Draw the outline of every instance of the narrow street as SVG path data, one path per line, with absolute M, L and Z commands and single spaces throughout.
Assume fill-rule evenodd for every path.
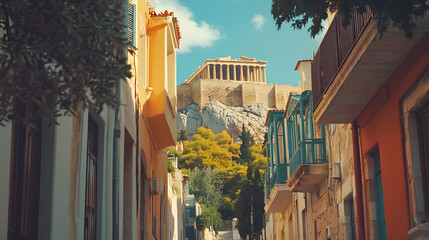
M 349 240 L 429 240 L 429 0 L 354 1 L 350 0 L 233 0 L 78 0 L 1 0 L 0 6 L 0 181 L 0 240 Z

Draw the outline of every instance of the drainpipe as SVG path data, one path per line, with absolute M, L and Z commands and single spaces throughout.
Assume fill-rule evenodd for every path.
M 119 240 L 119 185 L 120 181 L 119 164 L 120 160 L 119 147 L 119 141 L 121 133 L 120 126 L 120 107 L 118 106 L 115 110 L 114 128 L 113 151 L 113 190 L 112 203 L 113 217 L 112 221 L 113 225 L 113 240 Z M 117 101 L 119 104 L 121 97 L 121 81 L 119 78 L 116 89 L 116 95 Z
M 116 101 L 118 105 L 115 109 L 114 128 L 113 150 L 113 154 L 112 193 L 112 240 L 119 240 L 119 195 L 120 173 L 119 167 L 120 159 L 119 147 L 120 141 L 119 143 L 121 133 L 120 124 L 120 113 L 121 91 L 121 85 L 122 79 L 118 79 L 117 84 L 115 91 L 116 97 Z M 127 6 L 127 2 L 123 2 L 122 5 L 123 9 L 123 13 L 127 13 Z M 127 14 L 126 14 L 123 19 L 124 26 L 127 26 Z M 128 49 L 125 49 L 124 53 L 126 57 L 127 55 Z
M 362 185 L 361 164 L 360 155 L 359 136 L 357 123 L 353 121 L 352 126 L 353 151 L 355 183 L 356 190 L 356 194 L 357 222 L 358 224 L 357 229 L 358 239 L 363 240 L 365 239 L 364 216 L 363 206 Z

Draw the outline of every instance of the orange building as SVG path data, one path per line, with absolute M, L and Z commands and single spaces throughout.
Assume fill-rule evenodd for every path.
M 133 106 L 135 106 L 135 114 L 138 118 L 124 117 L 136 122 L 136 142 L 131 144 L 138 146 L 137 152 L 138 166 L 138 204 L 137 225 L 138 239 L 167 239 L 168 181 L 167 152 L 166 147 L 175 145 L 177 132 L 176 127 L 176 50 L 179 46 L 180 32 L 177 19 L 172 12 L 165 11 L 157 14 L 149 1 L 141 0 L 129 1 L 131 11 L 129 16 L 133 16 L 134 23 L 129 24 L 134 26 L 133 34 L 129 36 L 129 42 L 133 43 L 128 56 L 132 69 L 133 77 L 128 79 L 129 91 L 136 95 L 134 101 L 130 99 L 128 106 L 132 106 L 129 110 L 130 114 L 134 111 Z M 129 176 L 124 172 L 125 177 Z
M 54 120 L 59 124 L 50 124 L 43 119 L 38 131 L 32 131 L 24 125 L 13 122 L 0 127 L 0 229 L 0 239 L 79 239 L 83 240 L 112 239 L 167 239 L 169 209 L 168 193 L 167 146 L 174 146 L 176 137 L 176 50 L 179 45 L 180 33 L 177 20 L 172 13 L 166 12 L 156 14 L 152 5 L 146 0 L 124 1 L 124 11 L 128 11 L 128 48 L 123 50 L 128 52 L 128 62 L 132 68 L 132 77 L 121 80 L 116 89 L 117 97 L 121 104 L 118 109 L 106 106 L 99 113 L 91 104 L 86 108 L 79 107 L 73 116 L 59 116 Z
M 416 20 L 413 39 L 407 39 L 402 31 L 389 27 L 379 39 L 377 25 L 369 10 L 362 15 L 355 14 L 349 28 L 343 29 L 337 15 L 333 20 L 312 63 L 312 82 L 314 113 L 315 120 L 318 124 L 353 123 L 355 180 L 356 193 L 356 219 L 359 239 L 425 239 L 429 237 L 429 159 L 429 44 L 429 16 Z

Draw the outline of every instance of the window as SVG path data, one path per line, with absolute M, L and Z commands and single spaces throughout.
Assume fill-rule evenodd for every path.
M 29 239 L 27 240 L 37 239 L 38 233 L 39 201 L 40 168 L 41 160 L 41 125 L 38 130 L 31 130 L 24 125 L 13 122 L 12 129 L 12 143 L 10 188 L 9 201 L 8 239 L 12 240 L 19 239 Z
M 97 205 L 97 177 L 98 155 L 98 126 L 94 119 L 89 115 L 88 126 L 87 158 L 86 165 L 86 177 L 85 200 L 85 229 L 84 235 L 85 239 L 96 239 L 96 227 Z
M 425 108 L 417 114 L 417 119 L 419 131 L 420 154 L 421 162 L 422 185 L 423 187 L 423 195 L 425 210 L 425 217 L 423 222 L 429 222 L 429 189 L 428 191 L 429 183 L 429 107 L 427 104 Z
M 302 212 L 302 220 L 303 236 L 303 240 L 306 240 L 306 231 L 307 233 L 306 220 L 307 214 L 306 209 L 303 209 Z
M 428 91 L 429 87 L 429 71 L 425 71 L 415 85 L 402 101 L 402 112 L 404 140 L 405 158 L 408 166 L 408 175 L 414 177 L 408 179 L 408 184 L 410 210 L 412 222 L 410 227 L 415 227 L 421 224 L 429 221 L 429 191 L 428 193 L 429 183 L 428 143 L 429 113 L 429 95 Z
M 380 159 L 380 154 L 378 148 L 372 155 L 372 156 L 374 163 L 374 178 L 376 203 L 377 225 L 378 239 L 383 240 L 387 239 L 386 226 L 385 216 L 384 201 L 381 170 Z
M 127 19 L 128 29 L 127 34 L 128 42 L 128 46 L 134 48 L 136 47 L 136 43 L 135 20 L 135 15 L 136 5 L 132 3 L 128 2 L 128 10 Z
M 349 220 L 346 225 L 347 239 L 354 240 L 356 239 L 356 225 L 354 213 L 354 203 L 353 198 L 351 195 L 349 198 L 345 200 L 344 205 L 345 203 L 345 215 Z
M 140 192 L 141 197 L 140 198 L 140 240 L 144 240 L 146 235 L 146 230 L 145 232 L 147 222 L 146 217 L 147 219 L 146 204 L 148 191 L 149 187 L 147 185 L 148 181 L 147 180 L 146 171 L 144 165 L 146 161 L 145 154 L 143 150 L 142 149 L 140 154 L 141 158 L 141 164 L 140 162 L 141 167 Z

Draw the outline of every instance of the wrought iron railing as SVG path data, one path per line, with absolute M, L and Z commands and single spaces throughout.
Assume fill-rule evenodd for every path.
M 291 177 L 300 164 L 318 164 L 327 163 L 326 159 L 325 140 L 322 138 L 318 139 L 306 139 L 298 143 L 298 147 L 293 154 L 291 158 L 289 163 L 290 171 Z
M 312 67 L 311 67 L 313 103 L 313 110 L 316 109 L 324 94 L 337 74 L 342 65 L 366 28 L 372 18 L 372 14 L 369 8 L 367 7 L 365 13 L 359 13 L 355 11 L 351 16 L 350 23 L 347 27 L 343 28 L 341 17 L 339 14 L 335 16 L 326 33 L 312 62 Z

